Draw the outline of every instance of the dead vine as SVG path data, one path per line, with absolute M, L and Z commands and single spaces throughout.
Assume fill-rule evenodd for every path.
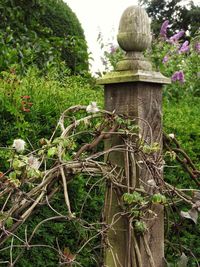
M 77 255 L 96 237 L 101 237 L 104 248 L 109 247 L 109 241 L 106 237 L 108 231 L 114 227 L 121 217 L 126 218 L 129 225 L 128 253 L 129 265 L 133 264 L 132 248 L 134 248 L 138 266 L 142 266 L 141 252 L 138 242 L 138 236 L 142 238 L 146 252 L 149 258 L 150 266 L 155 267 L 154 261 L 146 237 L 148 221 L 153 221 L 157 215 L 152 208 L 152 204 L 165 206 L 180 200 L 192 206 L 188 213 L 182 215 L 194 221 L 200 208 L 200 202 L 199 191 L 195 189 L 192 196 L 188 192 L 165 183 L 162 176 L 164 164 L 161 156 L 158 152 L 160 148 L 151 141 L 149 146 L 138 134 L 138 128 L 134 121 L 122 115 L 104 111 L 88 115 L 85 106 L 74 106 L 63 112 L 53 134 L 49 140 L 44 139 L 40 140 L 41 146 L 38 150 L 26 153 L 19 153 L 11 148 L 10 168 L 0 175 L 0 201 L 1 205 L 0 218 L 0 254 L 9 249 L 11 258 L 1 261 L 0 263 L 15 267 L 24 250 L 36 247 L 49 247 L 43 244 L 33 244 L 32 241 L 39 228 L 48 221 L 63 221 L 76 222 L 82 227 L 93 233 L 89 238 L 82 243 L 77 251 L 73 255 L 69 249 L 61 249 L 59 245 L 50 248 L 58 254 L 60 266 L 82 266 L 77 260 Z M 80 215 L 75 214 L 71 207 L 71 198 L 68 192 L 69 185 L 76 179 L 77 174 L 88 176 L 90 181 L 95 177 L 99 177 L 99 181 L 95 185 L 103 184 L 114 190 L 121 211 L 113 216 L 110 223 L 103 222 L 96 224 L 87 222 L 81 217 L 84 212 L 85 201 L 81 208 Z M 177 140 L 164 135 L 164 139 L 167 150 L 176 154 L 176 158 L 182 165 L 196 185 L 200 186 L 200 173 L 187 155 L 181 148 Z M 25 233 L 25 240 L 18 236 L 17 230 L 33 213 L 43 205 L 47 205 L 54 211 L 55 215 L 40 222 L 30 234 Z M 59 190 L 63 191 L 67 213 L 61 214 L 51 206 L 51 200 Z M 144 181 L 140 179 L 137 183 L 129 178 L 144 167 L 148 173 L 148 180 Z M 124 159 L 125 167 L 120 167 L 109 160 L 113 153 L 119 153 Z M 102 141 L 111 139 L 116 138 L 121 139 L 121 144 L 107 147 L 102 151 Z M 87 143 L 76 144 L 82 135 L 87 138 Z M 13 251 L 16 247 L 22 250 L 14 260 Z M 38 166 L 32 166 L 31 159 L 39 162 Z M 113 258 L 117 266 L 118 258 L 113 252 Z M 13 243 L 15 239 L 21 242 L 20 246 Z M 4 245 L 6 240 L 10 240 L 10 245 Z M 173 146 L 170 145 L 173 140 Z

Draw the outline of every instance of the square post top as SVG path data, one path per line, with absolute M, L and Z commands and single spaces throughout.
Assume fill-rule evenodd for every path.
M 97 84 L 106 84 L 130 82 L 141 82 L 165 84 L 170 84 L 171 80 L 163 75 L 159 72 L 153 71 L 151 63 L 144 57 L 143 52 L 151 46 L 151 42 L 152 38 L 150 26 L 150 20 L 145 10 L 138 6 L 129 6 L 124 12 L 120 20 L 118 33 L 117 37 L 118 43 L 121 49 L 125 51 L 125 57 L 117 63 L 116 71 L 110 72 L 106 74 L 102 77 L 98 79 Z

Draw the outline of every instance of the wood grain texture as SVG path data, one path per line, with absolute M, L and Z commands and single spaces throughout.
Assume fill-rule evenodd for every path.
M 132 118 L 136 118 L 139 126 L 139 133 L 145 141 L 149 144 L 156 142 L 160 144 L 160 151 L 154 156 L 161 158 L 162 150 L 162 85 L 160 84 L 137 82 L 125 83 L 105 85 L 105 110 L 114 111 L 119 114 L 124 114 L 128 115 Z M 156 220 L 151 220 L 147 223 L 149 230 L 146 237 L 154 259 L 156 267 L 163 267 L 164 247 L 164 221 L 163 208 L 160 204 L 153 207 L 158 216 Z M 117 266 L 130 267 L 137 267 L 137 263 L 132 258 L 132 265 L 128 266 L 126 261 L 127 253 L 127 233 L 128 229 L 127 222 L 122 218 L 115 226 L 112 232 L 108 233 L 113 251 L 118 254 L 119 260 L 120 263 L 114 263 L 112 258 L 111 251 L 106 251 L 105 257 L 105 261 L 109 267 Z M 112 188 L 108 188 L 106 203 L 110 202 L 112 205 L 108 207 L 107 203 L 104 210 L 106 210 L 105 214 L 107 218 L 111 217 L 115 214 L 120 211 L 118 204 L 117 198 Z M 151 178 L 146 168 L 145 167 L 137 171 L 137 178 L 133 170 L 129 178 L 130 180 L 135 179 L 138 181 L 129 181 L 130 184 L 134 182 L 138 182 L 140 178 L 144 183 Z M 109 159 L 112 163 L 122 166 L 124 165 L 123 155 L 115 152 L 115 155 L 111 155 Z M 140 246 L 142 257 L 142 261 L 143 267 L 150 267 L 149 259 L 145 250 L 142 242 L 140 242 Z M 122 140 L 109 140 L 116 144 Z M 110 224 L 110 219 L 106 221 Z M 134 257 L 134 253 L 132 253 L 132 257 Z

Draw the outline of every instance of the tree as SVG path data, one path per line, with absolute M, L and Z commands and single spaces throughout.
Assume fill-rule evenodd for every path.
M 88 58 L 87 47 L 83 30 L 79 21 L 75 14 L 66 3 L 61 0 L 40 0 L 44 10 L 43 14 L 40 16 L 39 21 L 43 27 L 51 28 L 52 33 L 52 37 L 55 36 L 63 38 L 66 40 L 65 45 L 62 49 L 62 57 L 70 68 L 74 71 L 78 72 L 82 70 L 88 69 Z
M 175 30 L 181 30 L 188 31 L 191 36 L 192 36 L 196 33 L 200 26 L 200 19 L 199 21 L 200 13 L 200 7 L 194 5 L 193 1 L 190 2 L 188 6 L 182 6 L 181 4 L 181 0 L 166 0 L 168 1 L 162 0 L 140 0 L 140 4 L 144 6 L 147 12 L 151 18 L 152 20 L 152 29 L 155 35 L 158 36 L 160 29 L 160 27 L 164 20 L 169 20 L 171 25 L 170 30 L 172 34 Z
M 83 30 L 76 16 L 68 6 L 61 0 L 5 0 L 1 0 L 0 7 L 0 71 L 5 70 L 15 65 L 15 69 L 16 69 L 23 73 L 29 65 L 35 65 L 41 69 L 44 69 L 53 64 L 59 65 L 63 61 L 75 73 L 79 73 L 82 71 L 88 70 L 88 58 L 87 47 L 84 35 Z

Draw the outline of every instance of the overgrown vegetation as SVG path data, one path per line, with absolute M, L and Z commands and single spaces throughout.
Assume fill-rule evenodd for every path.
M 2 72 L 2 78 L 0 81 L 0 88 L 1 110 L 0 118 L 2 127 L 1 128 L 0 138 L 1 146 L 4 144 L 10 145 L 13 138 L 20 136 L 27 141 L 27 138 L 34 147 L 38 139 L 38 138 L 47 137 L 50 135 L 62 111 L 72 104 L 82 103 L 86 105 L 89 101 L 101 99 L 102 93 L 94 83 L 95 82 L 93 78 L 86 78 L 79 76 L 70 76 L 65 74 L 62 78 L 55 68 L 51 68 L 51 71 L 45 76 L 41 76 L 39 71 L 33 67 L 27 71 L 27 75 L 22 78 L 12 72 Z
M 170 18 L 171 22 L 170 31 L 172 35 L 175 30 L 181 30 L 188 31 L 188 38 L 193 37 L 198 32 L 200 25 L 198 18 L 200 14 L 200 7 L 192 1 L 188 1 L 190 2 L 185 4 L 180 0 L 140 0 L 140 4 L 145 8 L 148 14 L 152 18 L 152 22 L 151 26 L 154 34 L 157 38 L 159 36 L 160 26 L 163 22 L 165 20 Z
M 142 218 L 148 215 L 153 220 L 156 216 L 154 212 L 150 210 L 150 203 L 164 205 L 170 211 L 176 201 L 185 202 L 190 209 L 184 212 L 179 208 L 183 218 L 188 218 L 190 210 L 193 214 L 190 219 L 196 223 L 196 217 L 199 200 L 198 191 L 193 197 L 174 186 L 160 182 L 163 163 L 156 154 L 159 150 L 158 144 L 150 145 L 137 135 L 137 128 L 133 119 L 105 111 L 100 111 L 94 103 L 87 106 L 75 106 L 68 109 L 60 116 L 56 130 L 49 139 L 40 139 L 40 147 L 36 150 L 31 149 L 24 153 L 26 143 L 21 139 L 15 139 L 12 148 L 5 153 L 11 159 L 8 170 L 1 174 L 1 200 L 2 204 L 1 215 L 1 225 L 2 231 L 0 241 L 1 245 L 7 240 L 6 246 L 0 250 L 2 254 L 2 263 L 10 262 L 16 266 L 44 265 L 48 255 L 48 266 L 54 266 L 58 262 L 62 264 L 72 263 L 84 266 L 97 266 L 101 264 L 101 253 L 100 238 L 104 236 L 110 226 L 103 221 L 99 222 L 99 214 L 103 204 L 104 180 L 119 187 L 119 191 L 123 217 L 127 214 L 127 220 L 134 225 L 133 235 L 144 237 L 144 242 L 148 249 L 144 234 L 148 227 Z M 138 187 L 134 189 L 125 184 L 121 185 L 116 179 L 120 174 L 122 181 L 126 180 L 124 173 L 109 161 L 104 163 L 104 155 L 109 155 L 112 150 L 123 151 L 131 141 L 130 153 L 134 153 L 138 160 L 137 165 L 142 160 L 148 164 L 149 177 L 154 177 L 155 180 L 148 180 L 150 188 Z M 116 146 L 111 147 L 106 151 L 102 152 L 100 142 L 105 138 L 110 138 L 114 134 L 123 139 L 124 143 L 120 148 Z M 183 255 L 193 256 L 195 262 L 199 261 L 185 247 Z M 31 262 L 21 255 L 34 257 Z M 39 212 L 35 211 L 36 204 L 40 208 Z M 38 253 L 38 248 L 43 248 L 42 253 Z M 87 140 L 87 144 L 83 143 L 82 137 Z M 113 219 L 113 225 L 117 222 L 117 218 Z M 33 220 L 33 214 L 39 215 Z M 158 166 L 157 172 L 155 177 L 155 170 Z M 170 136 L 169 141 L 175 138 Z M 66 231 L 64 237 L 62 231 Z M 139 254 L 137 259 L 141 260 Z M 176 253 L 176 257 L 181 256 Z M 19 227 L 20 231 L 16 231 Z
M 0 8 L 7 7 L 1 14 L 2 18 L 0 24 L 1 46 L 0 113 L 1 128 L 0 135 L 0 159 L 1 193 L 7 177 L 11 179 L 20 178 L 11 173 L 25 167 L 30 153 L 42 160 L 39 176 L 49 168 L 56 165 L 58 150 L 53 149 L 58 143 L 47 143 L 55 129 L 60 115 L 63 111 L 72 105 L 88 105 L 91 101 L 96 101 L 99 107 L 103 107 L 103 89 L 95 85 L 95 80 L 88 75 L 82 76 L 70 76 L 73 72 L 77 73 L 87 69 L 84 40 L 80 45 L 77 36 L 82 36 L 82 31 L 76 19 L 72 26 L 77 35 L 73 31 L 68 33 L 67 44 L 69 50 L 64 50 L 66 42 L 64 16 L 68 24 L 74 21 L 70 16 L 66 18 L 64 8 L 67 6 L 60 1 L 56 1 L 60 8 L 53 6 L 54 1 L 50 1 L 48 6 L 45 1 L 28 1 L 31 6 L 27 6 L 27 1 L 10 1 L 3 0 Z M 169 141 L 173 147 L 174 136 L 178 140 L 181 146 L 191 158 L 197 168 L 200 168 L 199 158 L 200 152 L 199 146 L 200 140 L 199 100 L 200 72 L 199 60 L 200 55 L 199 36 L 182 46 L 184 42 L 169 43 L 164 37 L 154 42 L 152 51 L 147 55 L 151 57 L 155 68 L 167 76 L 172 76 L 178 71 L 184 75 L 175 75 L 173 84 L 164 88 L 164 131 L 170 135 Z M 48 221 L 41 225 L 31 241 L 32 246 L 44 243 L 46 247 L 29 247 L 25 243 L 25 250 L 17 262 L 17 266 L 57 266 L 59 261 L 63 262 L 74 258 L 75 253 L 96 233 L 101 229 L 101 214 L 104 196 L 104 184 L 100 177 L 79 174 L 74 176 L 68 187 L 71 209 L 79 219 L 80 209 L 84 206 L 82 214 L 82 226 L 78 220 L 66 222 L 60 218 L 56 223 Z M 171 211 L 176 211 L 175 219 L 170 217 L 166 226 L 166 257 L 171 266 L 177 266 L 182 252 L 189 257 L 189 266 L 196 266 L 200 260 L 199 242 L 198 238 L 200 226 L 192 220 L 179 215 L 181 210 L 189 211 L 189 206 L 178 202 Z M 64 203 L 66 199 L 62 191 L 62 183 L 59 179 L 54 182 L 54 187 L 49 186 L 50 205 L 44 205 L 46 198 L 15 234 L 24 240 L 29 236 L 38 223 L 44 219 L 55 216 L 55 210 L 67 218 L 68 214 Z M 175 153 L 166 149 L 164 170 L 166 181 L 180 188 L 198 188 L 195 183 L 176 161 Z M 79 148 L 90 141 L 101 133 L 98 122 L 93 118 L 90 125 L 87 119 L 79 129 L 81 134 L 76 136 L 76 126 L 72 132 L 75 137 L 75 142 L 67 143 L 64 157 L 65 163 L 72 160 Z M 99 234 L 84 247 L 75 259 L 83 266 L 95 267 L 101 260 L 101 236 Z M 122 52 L 117 47 L 109 46 L 109 50 L 105 52 L 105 58 L 110 65 L 116 66 L 116 61 L 122 56 Z M 12 149 L 13 139 L 25 139 L 27 156 L 22 153 L 21 157 Z M 125 204 L 133 206 L 146 200 L 146 195 L 124 195 Z M 78 120 L 88 112 L 83 111 L 79 113 L 71 112 L 66 118 L 65 126 Z M 37 179 L 32 183 L 25 178 L 22 191 L 27 193 L 40 183 Z M 0 261 L 7 263 L 11 260 L 10 255 L 10 248 L 4 250 L 0 249 Z M 12 155 L 26 162 L 25 166 L 18 167 L 8 160 Z M 8 228 L 13 225 L 16 221 L 12 219 L 1 217 L 2 225 Z M 6 241 L 6 246 L 23 244 L 16 238 L 11 238 Z M 19 255 L 22 248 L 12 247 L 12 253 L 13 261 Z M 31 21 L 27 15 L 27 29 L 22 22 L 25 15 L 34 9 Z M 90 223 L 97 223 L 90 233 L 86 221 Z M 162 196 L 155 196 L 154 201 L 166 202 Z M 102 150 L 102 144 L 92 150 L 94 154 Z M 2 23 L 11 15 L 8 28 Z M 90 157 L 87 150 L 81 154 L 83 159 Z M 58 188 L 55 195 L 51 198 L 50 194 L 54 188 Z M 145 226 L 135 222 L 138 228 L 143 231 Z M 15 204 L 16 199 L 12 198 L 7 206 Z M 52 12 L 51 21 L 44 12 Z M 27 12 L 23 13 L 20 5 L 26 6 Z M 60 135 L 63 130 L 58 128 L 55 137 Z M 43 150 L 45 160 L 37 153 Z M 18 27 L 21 31 L 17 34 L 13 27 Z M 61 61 L 68 62 L 69 69 Z M 60 18 L 62 22 L 63 27 L 59 27 Z M 28 175 L 37 176 L 37 172 Z M 70 51 L 70 55 L 66 54 L 65 51 Z M 4 199 L 0 203 L 2 208 Z M 15 197 L 24 197 L 19 194 Z M 86 128 L 89 134 L 85 134 Z
M 48 75 L 41 77 L 40 73 L 37 69 L 33 68 L 28 71 L 26 76 L 22 79 L 14 73 L 6 72 L 2 73 L 3 77 L 0 82 L 0 87 L 1 109 L 0 118 L 2 123 L 0 141 L 0 157 L 1 173 L 8 169 L 10 164 L 7 160 L 9 156 L 3 146 L 11 147 L 14 139 L 19 138 L 23 138 L 28 145 L 29 149 L 36 149 L 41 146 L 44 138 L 49 139 L 56 126 L 59 117 L 62 111 L 69 107 L 72 104 L 76 104 L 80 103 L 88 105 L 88 101 L 97 101 L 101 106 L 102 102 L 102 89 L 96 86 L 93 79 L 86 78 L 79 76 L 70 76 L 66 75 L 62 77 L 52 68 Z M 50 222 L 42 226 L 41 230 L 36 235 L 33 242 L 41 242 L 48 245 L 56 245 L 56 238 L 61 239 L 63 244 L 67 247 L 73 248 L 75 252 L 82 239 L 87 239 L 87 232 L 81 230 L 77 224 L 66 223 L 61 221 L 57 224 Z M 42 266 L 48 263 L 48 266 L 56 266 L 58 262 L 57 254 L 48 248 L 44 248 L 40 254 L 41 248 L 34 248 L 33 250 L 25 251 L 24 257 L 21 257 L 16 266 Z M 72 209 L 75 213 L 80 209 L 87 194 L 88 188 L 90 188 L 90 183 L 86 185 L 86 177 L 82 175 L 78 175 L 74 183 L 69 188 L 69 194 L 74 197 L 71 203 Z M 103 203 L 102 193 L 100 193 L 102 189 L 95 187 L 91 194 L 93 196 L 88 198 L 86 203 L 87 207 L 84 218 L 91 221 L 95 219 L 97 223 L 100 215 L 99 207 L 102 207 Z M 19 232 L 19 236 L 23 237 L 25 228 L 28 227 L 29 231 L 33 230 L 42 218 L 47 218 L 53 216 L 53 211 L 48 207 L 44 206 L 33 214 L 35 215 L 27 221 Z M 62 204 L 64 200 L 62 192 L 60 192 L 51 200 L 51 204 L 57 211 L 66 213 L 66 207 Z M 83 266 L 96 266 L 95 260 L 88 258 L 89 249 L 83 249 L 81 260 Z M 8 254 L 4 252 L 0 254 L 0 259 L 6 258 Z M 78 141 L 80 144 L 86 141 L 83 135 Z M 15 250 L 13 256 L 15 257 L 19 251 Z M 97 241 L 92 245 L 95 246 L 99 241 Z M 28 103 L 32 103 L 30 107 Z
M 58 68 L 62 62 L 71 69 L 72 73 L 78 73 L 88 71 L 88 60 L 87 47 L 83 31 L 79 22 L 76 16 L 68 6 L 68 5 L 61 0 L 31 0 L 27 1 L 11 0 L 1 0 L 0 7 L 0 47 L 1 51 L 0 58 L 0 71 L 8 70 L 12 67 L 19 73 L 24 74 L 27 68 L 34 65 L 36 66 L 44 72 L 48 70 L 52 65 Z
M 10 147 L 15 138 L 23 138 L 27 143 L 31 143 L 35 149 L 41 145 L 37 141 L 43 137 L 49 138 L 56 125 L 57 120 L 61 111 L 73 104 L 82 103 L 86 105 L 91 101 L 97 101 L 100 106 L 102 106 L 103 98 L 103 93 L 102 89 L 98 87 L 94 88 L 94 82 L 92 78 L 89 82 L 88 78 L 74 77 L 69 76 L 59 77 L 54 70 L 45 77 L 41 77 L 36 69 L 30 69 L 26 77 L 20 80 L 14 73 L 4 73 L 4 77 L 1 81 L 1 97 L 2 101 L 1 110 L 1 120 L 2 124 L 1 133 L 1 147 L 7 146 Z M 164 110 L 164 130 L 169 133 L 174 133 L 180 142 L 182 147 L 187 151 L 197 165 L 199 167 L 199 120 L 198 122 L 199 106 L 195 103 L 195 99 L 192 95 L 177 101 L 165 101 Z M 70 247 L 72 255 L 76 250 L 80 240 L 88 238 L 88 234 L 80 229 L 76 223 L 73 227 L 70 223 L 61 222 L 57 223 L 48 222 L 43 225 L 40 230 L 35 236 L 33 240 L 34 244 L 41 242 L 45 244 L 56 246 L 56 238 L 61 239 L 65 247 Z M 48 259 L 48 266 L 55 266 L 59 260 L 56 253 L 48 248 L 43 248 L 41 253 L 39 248 L 28 249 L 19 260 L 17 266 L 33 266 L 32 264 L 40 266 L 47 264 L 46 259 Z M 90 187 L 98 181 L 96 179 L 90 180 L 88 184 L 86 183 L 87 177 L 80 175 L 76 177 L 74 182 L 69 184 L 69 197 L 73 196 L 71 204 L 72 210 L 76 213 L 81 207 Z M 104 191 L 102 187 L 95 186 L 85 204 L 84 220 L 99 222 L 103 200 Z M 192 182 L 188 179 L 188 175 L 166 154 L 166 164 L 173 167 L 165 167 L 165 179 L 175 185 L 179 182 L 180 187 L 190 188 Z M 52 210 L 47 207 L 40 207 L 18 232 L 19 236 L 23 237 L 27 226 L 30 233 L 40 220 L 53 216 Z M 101 239 L 94 239 L 90 246 L 85 248 L 80 255 L 79 259 L 83 266 L 96 266 L 96 262 L 93 257 L 98 256 L 100 252 L 98 245 Z M 179 233 L 184 247 L 188 247 L 188 242 L 194 242 L 194 237 L 198 232 L 199 226 L 191 225 L 190 221 L 184 221 Z M 51 200 L 51 206 L 61 213 L 65 212 L 66 207 L 59 204 L 65 202 L 61 192 L 56 197 Z M 1 171 L 3 172 L 11 165 L 7 160 L 7 156 L 3 147 L 1 150 Z M 24 100 L 33 104 L 29 107 L 30 111 L 24 111 L 22 103 Z M 195 244 L 192 251 L 197 258 L 199 257 L 198 244 Z M 83 136 L 77 140 L 79 145 L 85 143 L 87 139 Z M 13 250 L 13 256 L 16 257 L 20 250 Z M 1 256 L 8 258 L 10 252 L 1 254 Z M 178 252 L 174 252 L 175 257 L 181 256 Z M 21 96 L 29 96 L 30 98 L 21 99 Z M 174 258 L 170 257 L 169 260 L 174 262 Z M 77 233 L 81 236 L 76 240 Z M 193 110 L 189 107 L 194 104 Z M 196 103 L 198 103 L 198 98 L 196 98 Z M 171 249 L 170 251 L 169 255 L 172 255 Z M 88 255 L 93 255 L 91 259 Z M 29 261 L 31 256 L 32 262 Z M 192 119 L 196 116 L 196 120 Z M 186 126 L 190 124 L 190 128 Z M 31 145 L 27 146 L 31 149 Z M 10 241 L 6 244 L 10 245 Z M 97 249 L 93 250 L 97 245 Z

